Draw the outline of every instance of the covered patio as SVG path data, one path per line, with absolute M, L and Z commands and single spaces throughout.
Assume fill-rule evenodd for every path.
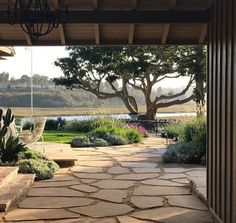
M 236 222 L 236 167 L 235 163 L 236 137 L 236 105 L 235 100 L 236 94 L 235 67 L 236 23 L 236 3 L 232 0 L 162 0 L 158 1 L 152 0 L 132 0 L 128 1 L 106 0 L 77 1 L 68 0 L 69 8 L 68 19 L 65 24 L 61 24 L 48 35 L 38 39 L 23 32 L 19 24 L 9 25 L 6 14 L 7 1 L 1 1 L 0 6 L 0 46 L 15 46 L 86 45 L 131 45 L 154 44 L 208 44 L 208 140 L 207 203 L 211 212 L 218 222 L 232 223 Z M 138 216 L 135 222 L 150 222 L 151 220 L 163 222 L 177 222 L 150 218 L 141 220 Z M 60 1 L 54 0 L 50 1 L 52 8 L 57 9 Z M 21 0 L 21 6 L 28 2 Z

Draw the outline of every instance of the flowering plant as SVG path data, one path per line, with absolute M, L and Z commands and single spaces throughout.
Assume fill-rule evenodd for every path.
M 149 135 L 148 131 L 142 126 L 138 124 L 134 125 L 135 124 L 129 124 L 128 127 L 131 128 L 135 129 L 141 134 L 145 137 L 148 137 Z

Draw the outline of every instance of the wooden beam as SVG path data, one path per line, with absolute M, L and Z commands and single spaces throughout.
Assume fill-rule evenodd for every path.
M 66 45 L 66 37 L 64 28 L 63 24 L 59 24 L 59 28 L 58 26 L 60 37 L 61 43 L 62 45 Z M 59 0 L 52 0 L 54 5 L 55 9 L 59 9 L 60 5 Z
M 131 45 L 132 45 L 134 40 L 134 36 L 135 24 L 131 24 L 129 27 L 129 31 L 128 44 Z
M 137 9 L 138 1 L 139 0 L 131 0 L 131 10 L 136 10 Z
M 56 46 L 61 45 L 61 44 L 60 40 L 44 40 L 36 39 L 33 43 L 34 46 Z M 143 39 L 145 40 L 140 39 L 139 40 L 135 40 L 133 41 L 133 45 L 161 45 L 161 44 L 160 40 L 156 39 Z M 198 44 L 196 40 L 191 40 L 187 39 L 177 40 L 172 39 L 167 41 L 167 44 L 182 45 L 198 45 Z M 100 45 L 108 46 L 119 45 L 123 45 L 127 44 L 127 40 L 121 39 L 117 40 L 106 40 L 100 41 Z M 79 40 L 67 40 L 67 45 L 94 45 L 95 47 L 95 41 L 91 39 L 92 40 L 81 40 L 77 39 Z M 23 40 L 1 40 L 0 44 L 6 46 L 13 46 L 11 45 L 18 46 L 25 46 L 25 41 Z
M 171 26 L 171 24 L 165 24 L 163 27 L 162 37 L 161 38 L 161 42 L 162 44 L 166 44 L 168 37 Z M 174 8 L 175 8 L 177 4 L 177 0 L 172 0 L 170 3 L 170 10 L 174 10 Z
M 167 24 L 163 26 L 163 30 L 162 34 L 161 41 L 162 44 L 166 44 L 168 37 L 171 26 L 171 24 Z
M 200 36 L 199 37 L 198 43 L 201 44 L 203 44 L 205 41 L 207 35 L 208 29 L 208 24 L 204 24 L 202 27 Z
M 93 9 L 96 10 L 99 8 L 99 4 L 98 0 L 93 0 Z
M 74 23 L 81 24 L 79 23 L 89 24 L 98 24 L 102 23 L 107 24 L 115 23 L 128 24 L 145 24 L 150 23 L 148 24 L 163 23 L 183 23 L 187 24 L 198 23 L 208 23 L 210 20 L 210 10 L 204 10 L 200 11 L 200 10 L 195 11 L 187 10 L 170 10 L 148 11 L 135 11 L 137 10 L 129 11 L 99 11 L 101 10 L 93 11 L 78 11 L 69 11 L 68 14 L 67 23 Z M 0 11 L 0 23 L 3 24 L 3 23 L 8 24 L 8 19 L 4 10 Z M 18 24 L 21 21 L 17 21 Z
M 99 45 L 100 43 L 100 33 L 99 24 L 95 24 L 94 26 L 95 30 L 95 41 L 96 45 Z

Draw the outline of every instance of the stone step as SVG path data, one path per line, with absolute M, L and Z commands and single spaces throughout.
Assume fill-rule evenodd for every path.
M 35 178 L 35 175 L 33 174 L 18 174 L 14 181 L 7 185 L 1 188 L 0 193 L 0 212 L 5 212 L 25 193 L 26 193 L 33 183 Z
M 16 178 L 18 174 L 18 169 L 20 168 L 16 167 L 0 167 L 0 190 L 1 192 L 1 188 L 6 186 Z

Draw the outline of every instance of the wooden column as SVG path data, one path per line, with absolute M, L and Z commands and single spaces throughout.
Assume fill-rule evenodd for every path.
M 208 180 L 208 200 L 211 211 L 217 218 L 219 222 L 230 223 L 236 223 L 236 2 L 233 0 L 215 0 L 212 10 L 211 21 L 209 28 L 208 61 Z

